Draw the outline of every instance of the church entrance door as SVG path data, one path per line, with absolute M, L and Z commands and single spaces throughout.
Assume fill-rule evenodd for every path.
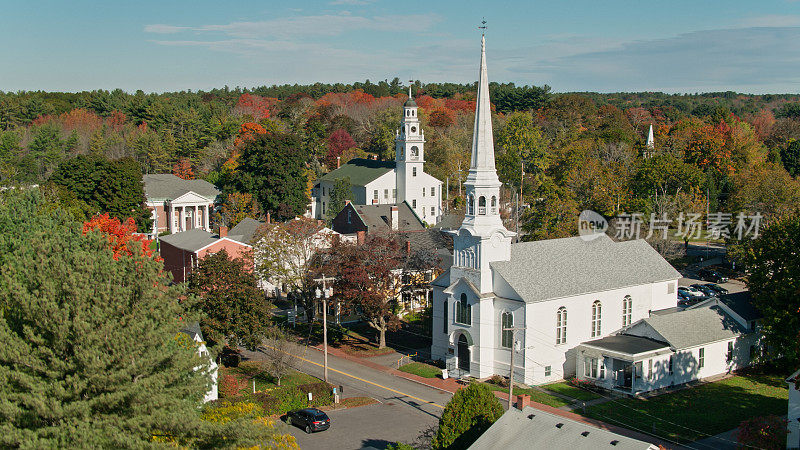
M 458 369 L 469 372 L 470 368 L 470 352 L 468 344 L 466 337 L 462 334 L 459 338 L 457 346 L 458 346 Z

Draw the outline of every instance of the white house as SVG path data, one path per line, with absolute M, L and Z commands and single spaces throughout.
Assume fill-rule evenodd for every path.
M 434 281 L 432 352 L 433 359 L 443 359 L 451 371 L 481 378 L 496 374 L 508 375 L 513 346 L 515 380 L 530 384 L 539 384 L 557 380 L 575 373 L 575 348 L 584 342 L 606 336 L 612 332 L 649 316 L 651 311 L 675 307 L 678 272 L 644 241 L 614 242 L 604 234 L 588 241 L 580 237 L 511 244 L 514 234 L 504 227 L 499 214 L 498 205 L 500 182 L 496 176 L 484 39 L 482 39 L 478 92 L 470 171 L 464 184 L 467 196 L 466 214 L 460 228 L 453 232 L 453 266 Z
M 737 311 L 735 301 L 716 300 L 682 311 L 670 311 L 664 314 L 656 314 L 638 321 L 614 335 L 579 344 L 576 354 L 577 378 L 587 381 L 608 389 L 635 394 L 678 385 L 705 378 L 729 373 L 749 365 L 760 353 L 761 345 L 755 322 L 742 319 L 741 310 Z
M 211 356 L 206 346 L 198 323 L 196 322 L 189 327 L 180 331 L 185 334 L 197 345 L 198 351 L 198 356 L 201 358 L 207 358 L 209 362 L 209 369 L 208 373 L 210 377 L 210 387 L 203 400 L 204 403 L 218 399 L 218 365 Z M 196 367 L 195 370 L 197 370 L 201 367 Z
M 204 180 L 184 180 L 172 174 L 145 174 L 143 178 L 144 188 L 146 199 L 145 206 L 152 211 L 153 227 L 149 234 L 154 236 L 163 231 L 175 233 L 199 228 L 211 233 L 210 222 L 210 216 L 213 210 L 215 201 L 220 192 L 215 186 Z
M 788 413 L 787 420 L 788 422 L 787 449 L 796 449 L 800 448 L 800 391 L 798 388 L 798 382 L 800 375 L 800 369 L 786 380 L 789 386 L 788 409 Z
M 396 154 L 395 161 L 380 161 L 368 159 L 355 159 L 320 178 L 315 185 L 312 201 L 315 205 L 310 209 L 316 218 L 323 219 L 335 216 L 341 211 L 330 211 L 331 192 L 337 179 L 349 178 L 352 190 L 352 202 L 357 205 L 401 204 L 404 200 L 424 222 L 435 224 L 442 215 L 442 182 L 430 175 L 424 172 L 424 133 L 420 125 L 417 105 L 413 99 L 409 89 L 409 98 L 403 106 L 403 117 L 395 136 Z

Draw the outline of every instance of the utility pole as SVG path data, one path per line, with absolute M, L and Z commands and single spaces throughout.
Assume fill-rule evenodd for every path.
M 324 359 L 324 381 L 328 383 L 328 359 L 327 336 L 327 299 L 332 295 L 332 288 L 328 289 L 326 283 L 329 281 L 333 281 L 336 279 L 331 277 L 326 277 L 322 273 L 322 277 L 312 280 L 318 283 L 322 282 L 322 292 L 318 287 L 316 290 L 316 296 L 318 299 L 322 299 L 323 305 L 323 310 L 322 314 L 323 318 L 323 337 Z
M 508 410 L 512 409 L 513 405 L 513 387 L 514 379 L 513 381 L 514 369 L 514 358 L 516 351 L 516 347 L 515 332 L 518 330 L 524 330 L 526 327 L 504 327 L 501 331 L 511 331 L 512 335 L 510 365 L 509 385 L 508 400 Z

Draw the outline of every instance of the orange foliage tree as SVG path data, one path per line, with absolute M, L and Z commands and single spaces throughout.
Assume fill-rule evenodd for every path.
M 277 99 L 271 98 L 267 98 L 246 93 L 241 95 L 236 105 L 233 109 L 234 114 L 248 115 L 257 121 L 270 117 L 270 108 L 277 103 Z
M 125 222 L 121 222 L 119 218 L 110 216 L 108 213 L 94 215 L 90 220 L 84 222 L 83 231 L 84 235 L 94 230 L 99 231 L 105 235 L 114 254 L 114 260 L 118 259 L 122 255 L 132 256 L 134 248 L 140 247 L 143 254 L 148 257 L 152 257 L 154 252 L 150 247 L 151 241 L 146 239 L 141 235 L 135 235 L 136 229 L 135 221 L 131 218 L 126 219 Z
M 188 180 L 194 179 L 194 173 L 193 173 L 190 161 L 186 158 L 181 158 L 172 166 L 172 173 L 177 176 L 183 179 Z
M 68 112 L 62 113 L 59 118 L 65 131 L 79 130 L 89 132 L 93 132 L 102 127 L 102 119 L 94 113 L 82 108 L 77 108 Z

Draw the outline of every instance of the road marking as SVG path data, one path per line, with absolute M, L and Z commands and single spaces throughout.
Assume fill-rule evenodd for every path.
M 432 401 L 428 401 L 394 389 L 347 373 L 333 368 L 329 366 L 328 370 L 338 373 L 343 375 L 387 390 L 397 394 L 417 400 L 423 403 L 423 404 L 435 406 L 441 409 L 444 409 L 444 407 Z M 303 361 L 324 368 L 324 365 L 307 359 L 303 357 L 268 346 L 263 346 L 275 350 L 280 351 Z

